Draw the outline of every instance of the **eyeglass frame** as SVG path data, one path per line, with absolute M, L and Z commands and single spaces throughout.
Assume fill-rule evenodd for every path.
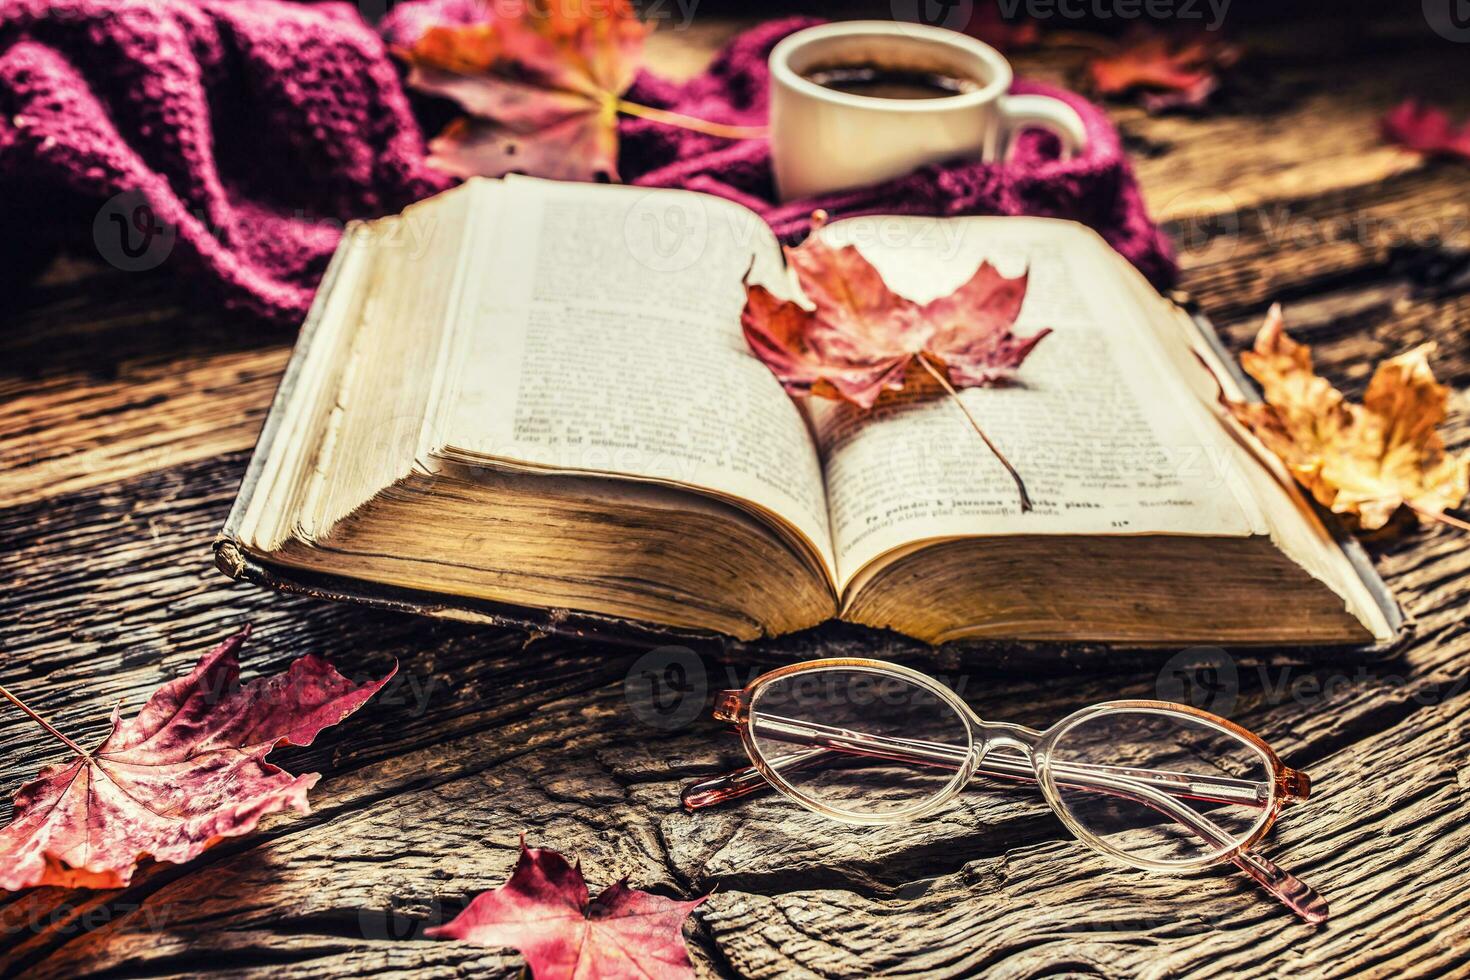
M 1269 832 L 1285 807 L 1308 800 L 1312 784 L 1307 773 L 1288 767 L 1263 739 L 1238 724 L 1192 706 L 1165 701 L 1140 699 L 1101 702 L 1070 713 L 1043 731 L 1007 722 L 987 722 L 949 688 L 928 675 L 903 665 L 865 658 L 827 658 L 790 664 L 757 676 L 742 689 L 724 690 L 716 695 L 713 717 L 735 726 L 752 766 L 689 785 L 680 797 L 689 812 L 772 787 L 804 808 L 847 824 L 886 825 L 921 819 L 952 802 L 980 769 L 993 748 L 1008 747 L 1021 753 L 1033 774 L 990 773 L 1039 785 L 1050 808 L 1079 841 L 1122 863 L 1145 870 L 1178 872 L 1231 861 L 1300 917 L 1313 924 L 1327 920 L 1327 902 L 1314 889 L 1253 849 Z M 1126 852 L 1080 824 L 1060 798 L 1053 768 L 1052 748 L 1071 728 L 1101 715 L 1117 712 L 1144 712 L 1186 717 L 1217 728 L 1258 752 L 1268 772 L 1269 799 L 1262 805 L 1263 815 L 1253 829 L 1239 841 L 1182 861 L 1159 861 Z M 863 813 L 835 808 L 801 791 L 766 760 L 766 754 L 757 745 L 750 710 L 761 690 L 773 682 L 799 673 L 850 670 L 900 678 L 937 697 L 965 722 L 967 733 L 966 758 L 943 788 L 913 806 L 886 812 Z M 1202 777 L 1149 770 L 1156 776 L 1182 776 L 1198 782 Z M 1190 820 L 1164 810 L 1159 811 L 1189 826 Z M 807 752 L 844 751 L 830 746 Z M 845 734 L 864 739 L 872 737 L 849 731 Z M 1208 835 L 1196 826 L 1190 828 L 1208 840 Z M 1217 798 L 1217 802 L 1240 803 L 1245 801 Z M 1135 795 L 1135 802 L 1153 806 Z M 1119 767 L 1141 773 L 1136 767 Z

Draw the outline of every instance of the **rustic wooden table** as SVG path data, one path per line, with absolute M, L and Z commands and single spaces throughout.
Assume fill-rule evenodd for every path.
M 1470 972 L 1470 749 L 1465 536 L 1439 529 L 1372 546 L 1377 565 L 1417 625 L 1415 642 L 1384 664 L 1242 667 L 1231 714 L 1314 775 L 1313 801 L 1283 819 L 1268 850 L 1328 895 L 1335 917 L 1322 929 L 1299 924 L 1235 872 L 1163 877 L 1117 867 L 1076 844 L 1040 802 L 1023 795 L 1004 813 L 965 804 L 907 829 L 846 829 L 769 798 L 689 817 L 676 804 L 682 781 L 736 762 L 737 744 L 708 720 L 673 729 L 637 721 L 624 687 L 637 653 L 283 597 L 229 582 L 212 567 L 209 544 L 227 511 L 293 338 L 189 302 L 167 278 L 127 275 L 83 257 L 57 262 L 30 292 L 9 298 L 0 344 L 0 590 L 3 682 L 82 742 L 99 738 L 115 702 L 130 710 L 232 629 L 254 623 L 246 672 L 268 672 L 311 650 L 355 674 L 379 674 L 396 657 L 406 681 L 308 750 L 283 754 L 288 769 L 324 771 L 310 817 L 276 816 L 254 837 L 226 842 L 187 867 L 151 867 L 123 892 L 34 891 L 0 898 L 0 971 L 29 977 L 326 976 L 356 971 L 423 976 L 515 973 L 517 956 L 422 937 L 422 930 L 508 876 L 520 837 L 579 856 L 594 887 L 620 878 L 674 896 L 717 891 L 694 918 L 690 946 L 703 972 L 756 976 L 995 975 L 1442 975 Z M 1441 342 L 1435 368 L 1457 391 L 1451 442 L 1470 444 L 1465 388 L 1470 379 L 1470 168 L 1421 160 L 1380 143 L 1375 120 L 1402 96 L 1419 93 L 1466 112 L 1466 47 L 1435 37 L 1415 15 L 1401 23 L 1351 26 L 1328 19 L 1250 39 L 1261 86 L 1204 118 L 1155 118 L 1118 108 L 1152 207 L 1181 231 L 1185 284 L 1237 346 L 1246 342 L 1270 300 L 1286 301 L 1295 334 L 1315 345 L 1324 370 L 1356 394 L 1376 360 L 1431 338 Z M 1098 698 L 1154 695 L 1159 667 L 1006 676 L 980 662 L 943 664 L 982 713 L 1041 725 Z M 58 747 L 16 712 L 0 709 L 0 787 L 6 795 L 58 754 Z M 688 74 L 736 24 L 717 22 L 655 39 L 654 66 Z M 1022 72 L 1064 81 L 1083 55 L 1057 50 L 1018 58 Z M 726 667 L 708 663 L 709 687 L 724 686 Z

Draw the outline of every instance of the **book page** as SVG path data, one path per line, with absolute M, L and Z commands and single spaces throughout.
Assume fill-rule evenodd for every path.
M 824 489 L 816 450 L 806 420 L 767 368 L 749 352 L 740 324 L 746 269 L 768 279 L 780 274 L 780 248 L 764 222 L 748 210 L 718 198 L 685 192 L 508 178 L 501 186 L 494 225 L 485 227 L 474 245 L 482 270 L 455 348 L 453 397 L 445 400 L 437 438 L 452 458 L 503 460 L 553 471 L 620 475 L 708 491 L 777 517 L 799 533 L 831 577 L 834 573 Z
M 1015 331 L 1022 336 L 1052 327 L 1008 386 L 962 390 L 963 402 L 1023 476 L 1036 509 L 1022 514 L 1015 485 L 950 399 L 935 384 L 886 397 L 868 414 L 830 402 L 813 406 L 823 457 L 841 588 L 884 553 L 943 538 L 1010 534 L 1178 534 L 1240 536 L 1261 532 L 1264 526 L 1244 490 L 1216 422 L 1168 364 L 1144 309 L 1118 273 L 1116 257 L 1101 239 L 1078 224 L 1019 218 L 934 219 L 878 217 L 837 221 L 825 234 L 857 245 L 895 290 L 919 302 L 949 293 L 985 258 L 1010 277 L 1029 269 L 1029 288 Z

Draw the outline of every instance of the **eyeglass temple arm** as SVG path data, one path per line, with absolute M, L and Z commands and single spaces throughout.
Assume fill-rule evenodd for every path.
M 815 747 L 816 751 L 883 759 L 958 770 L 969 761 L 969 750 L 948 744 L 858 732 L 808 721 L 769 716 L 758 721 L 762 738 Z M 1269 798 L 1255 782 L 1227 777 L 1088 763 L 1053 763 L 1052 770 L 1060 782 L 1084 781 L 1093 774 L 1127 777 L 1131 785 L 1149 786 L 1177 798 L 1258 807 L 1265 806 Z M 687 810 L 710 805 L 760 789 L 765 781 L 753 766 L 720 777 L 698 783 L 685 789 L 682 799 Z M 975 770 L 986 775 L 1026 782 L 1036 782 L 1032 762 L 1018 753 L 987 752 Z M 783 767 L 794 765 L 797 760 L 782 756 Z M 1304 787 L 1298 796 L 1289 795 L 1287 799 L 1306 798 Z M 801 752 L 803 766 L 812 762 Z
M 1087 764 L 1053 764 L 1053 771 L 1064 784 L 1130 798 L 1183 824 L 1216 847 L 1228 847 L 1231 837 L 1209 818 L 1178 802 L 1176 797 L 1246 805 L 1265 805 L 1244 798 L 1237 788 L 1247 784 L 1256 796 L 1254 783 L 1222 777 L 1199 777 L 1166 771 Z M 779 739 L 815 745 L 770 760 L 769 764 L 782 771 L 808 767 L 835 756 L 854 755 L 885 758 L 945 768 L 959 768 L 969 755 L 965 750 L 939 743 L 872 735 L 787 719 L 762 719 L 762 735 L 769 726 L 780 729 Z M 1325 899 L 1310 886 L 1257 852 L 1235 851 L 1230 859 L 1263 888 L 1308 923 L 1325 922 L 1329 911 Z M 681 795 L 684 807 L 690 811 L 736 798 L 770 787 L 759 770 L 752 766 L 688 786 Z M 975 771 L 1023 782 L 1037 782 L 1030 760 L 1016 754 L 987 753 Z M 1198 787 L 1208 780 L 1217 792 L 1228 784 L 1238 792 L 1225 798 L 1200 795 Z M 1286 798 L 1304 799 L 1308 788 L 1304 778 L 1287 786 L 1297 791 Z
M 1097 773 L 1084 782 L 1068 783 L 1090 790 L 1108 793 L 1133 800 L 1181 823 L 1215 848 L 1222 849 L 1234 847 L 1232 837 L 1205 814 L 1197 812 L 1174 797 L 1153 787 L 1140 784 L 1128 776 L 1114 777 Z M 1266 891 L 1305 921 L 1315 924 L 1323 922 L 1329 917 L 1326 900 L 1309 885 L 1256 851 L 1232 849 L 1230 860 L 1244 871 Z

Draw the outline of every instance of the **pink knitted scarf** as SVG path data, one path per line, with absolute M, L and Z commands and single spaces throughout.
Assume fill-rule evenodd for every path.
M 283 324 L 299 323 L 347 219 L 394 211 L 451 183 L 425 165 L 422 132 L 383 39 L 346 3 L 299 4 L 277 0 L 4 0 L 0 5 L 0 190 L 6 203 L 0 267 L 12 279 L 36 268 L 56 246 L 81 247 L 126 270 L 172 270 L 225 304 Z M 1168 243 L 1148 218 L 1116 132 L 1100 109 L 1071 93 L 1018 80 L 1015 91 L 1052 94 L 1073 104 L 1087 124 L 1090 147 L 1079 159 L 1059 161 L 1051 138 L 1038 133 L 1024 138 L 1015 160 L 1005 166 L 970 163 L 931 168 L 870 188 L 782 205 L 772 202 L 767 144 L 760 140 L 735 143 L 639 120 L 625 120 L 620 168 L 626 179 L 642 185 L 686 188 L 725 196 L 754 208 L 784 239 L 800 238 L 815 206 L 832 213 L 1023 214 L 1066 217 L 1088 223 L 1160 286 L 1175 272 Z M 644 72 L 630 95 L 637 101 L 716 121 L 759 125 L 766 111 L 766 55 L 777 39 L 810 22 L 793 19 L 764 24 L 736 38 L 701 77 L 677 85 Z M 381 26 L 383 36 L 402 44 L 432 18 L 464 18 L 471 0 L 414 0 L 395 9 Z

